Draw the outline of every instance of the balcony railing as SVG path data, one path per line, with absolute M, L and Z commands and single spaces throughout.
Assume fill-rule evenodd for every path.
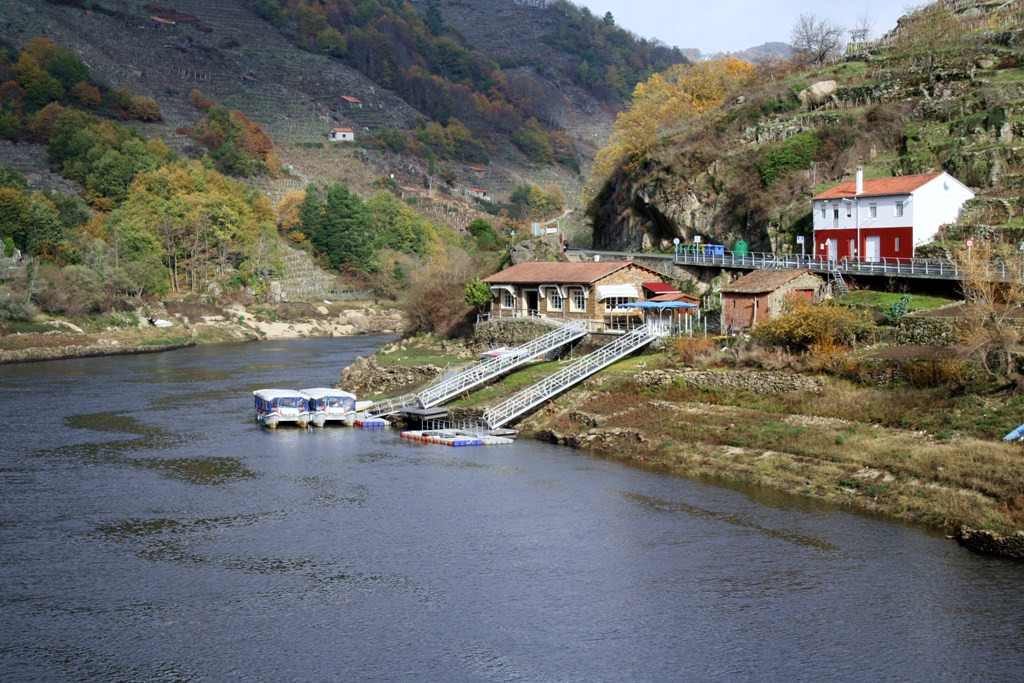
M 806 269 L 819 272 L 831 272 L 838 271 L 844 274 L 911 277 L 961 280 L 966 276 L 965 270 L 956 263 L 945 259 L 899 258 L 878 258 L 874 260 L 825 259 L 808 256 L 756 252 L 740 253 L 724 250 L 713 251 L 697 250 L 679 245 L 676 250 L 673 261 L 680 265 L 700 265 L 757 269 Z M 990 280 L 1008 280 L 1024 276 L 1018 268 L 1001 261 L 989 261 L 970 268 L 972 276 Z

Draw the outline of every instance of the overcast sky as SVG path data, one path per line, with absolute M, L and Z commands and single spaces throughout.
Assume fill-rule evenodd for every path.
M 619 26 L 645 38 L 656 38 L 668 45 L 683 48 L 697 48 L 706 54 L 741 50 L 772 41 L 788 42 L 794 20 L 801 12 L 826 17 L 845 27 L 853 26 L 865 9 L 873 19 L 875 38 L 895 27 L 896 21 L 905 11 L 906 3 L 899 0 L 868 0 L 864 2 L 835 2 L 831 0 L 575 0 L 575 4 L 589 7 L 594 15 L 602 16 L 610 10 Z

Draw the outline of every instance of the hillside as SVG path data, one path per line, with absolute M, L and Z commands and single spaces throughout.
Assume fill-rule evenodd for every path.
M 35 36 L 47 35 L 76 54 L 98 79 L 113 89 L 124 86 L 156 100 L 164 116 L 161 123 L 135 124 L 146 137 L 162 137 L 172 148 L 196 158 L 203 150 L 177 130 L 194 126 L 203 114 L 187 101 L 188 92 L 196 88 L 222 106 L 239 109 L 270 133 L 289 174 L 279 179 L 256 179 L 251 183 L 275 199 L 312 181 L 343 181 L 367 193 L 373 180 L 394 174 L 396 184 L 410 186 L 441 185 L 440 178 L 426 179 L 444 169 L 455 193 L 467 186 L 482 186 L 502 202 L 522 182 L 561 185 L 569 205 L 578 205 L 584 175 L 560 165 L 537 163 L 505 139 L 483 137 L 491 162 L 472 166 L 456 162 L 433 163 L 415 155 L 388 152 L 372 144 L 371 138 L 383 129 L 413 131 L 431 116 L 412 106 L 394 90 L 382 86 L 343 60 L 301 48 L 293 38 L 264 20 L 248 0 L 225 0 L 215 3 L 192 0 L 146 3 L 100 0 L 86 4 L 17 0 L 0 4 L 0 24 L 4 38 L 17 49 Z M 540 90 L 558 95 L 556 106 L 527 112 L 565 131 L 585 175 L 594 152 L 602 144 L 610 123 L 609 104 L 583 89 L 567 89 L 564 78 L 542 73 L 537 65 L 521 64 L 507 71 L 510 77 L 530 75 L 523 84 L 544 84 Z M 460 203 L 431 192 L 437 199 L 420 199 L 430 215 L 460 215 L 454 225 L 461 228 L 475 213 L 458 207 Z M 495 4 L 516 10 L 520 26 L 547 26 L 551 10 L 495 0 Z M 355 128 L 360 148 L 332 149 L 326 145 L 326 132 L 334 125 Z M 534 44 L 522 43 L 518 57 L 496 51 L 488 60 L 523 62 L 521 55 L 532 53 Z M 31 175 L 45 173 L 44 167 L 33 168 L 28 155 L 19 154 L 21 170 Z M 447 15 L 453 5 L 444 5 L 445 20 L 459 25 L 457 12 Z M 362 107 L 346 106 L 342 94 L 360 99 Z M 487 50 L 491 43 L 483 39 L 475 49 Z M 560 63 L 571 64 L 572 56 L 563 52 Z
M 731 93 L 719 108 L 676 127 L 641 157 L 626 160 L 601 187 L 588 212 L 594 223 L 594 242 L 603 248 L 668 249 L 674 237 L 689 243 L 696 234 L 711 242 L 731 244 L 742 237 L 756 250 L 793 251 L 796 236 L 810 234 L 810 196 L 851 175 L 861 163 L 868 178 L 946 169 L 979 193 L 950 239 L 967 230 L 983 232 L 993 225 L 1024 234 L 1024 206 L 1020 201 L 1024 163 L 1024 17 L 1019 4 L 959 0 L 950 12 L 928 10 L 904 17 L 896 31 L 872 44 L 863 44 L 839 63 L 820 67 L 761 70 L 755 82 Z M 796 95 L 812 83 L 835 80 L 835 97 L 819 108 L 802 107 Z

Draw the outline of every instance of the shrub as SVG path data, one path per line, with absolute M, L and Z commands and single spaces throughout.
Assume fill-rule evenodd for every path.
M 129 103 L 128 110 L 131 117 L 138 120 L 151 122 L 162 120 L 162 113 L 157 103 L 152 98 L 136 95 L 131 98 Z
M 817 302 L 796 299 L 787 301 L 783 314 L 775 318 L 763 321 L 753 328 L 752 335 L 758 343 L 768 346 L 780 346 L 794 350 L 805 350 L 816 344 L 849 345 L 858 338 L 869 333 L 874 325 L 865 312 L 845 307 L 831 301 Z
M 672 352 L 674 359 L 682 365 L 695 365 L 700 360 L 716 352 L 717 340 L 711 337 L 695 336 L 697 337 L 678 337 L 673 341 Z
M 910 299 L 909 295 L 902 295 L 898 301 L 892 303 L 886 310 L 884 315 L 887 323 L 894 326 L 906 315 L 909 309 Z
M 758 168 L 764 187 L 769 187 L 781 176 L 790 172 L 810 167 L 821 144 L 820 140 L 813 132 L 804 132 L 793 136 L 781 143 L 767 147 L 762 153 Z

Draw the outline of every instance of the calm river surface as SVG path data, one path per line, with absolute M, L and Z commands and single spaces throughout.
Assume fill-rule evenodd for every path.
M 404 444 L 396 434 L 345 429 L 261 431 L 252 421 L 252 389 L 330 385 L 355 355 L 369 353 L 384 340 L 363 337 L 204 347 L 165 353 L 0 367 L 0 482 L 0 680 L 380 680 L 509 681 L 776 679 L 1020 680 L 1024 675 L 1024 564 L 975 556 L 938 535 L 789 498 L 769 497 L 650 473 L 528 440 L 509 447 L 455 448 Z

